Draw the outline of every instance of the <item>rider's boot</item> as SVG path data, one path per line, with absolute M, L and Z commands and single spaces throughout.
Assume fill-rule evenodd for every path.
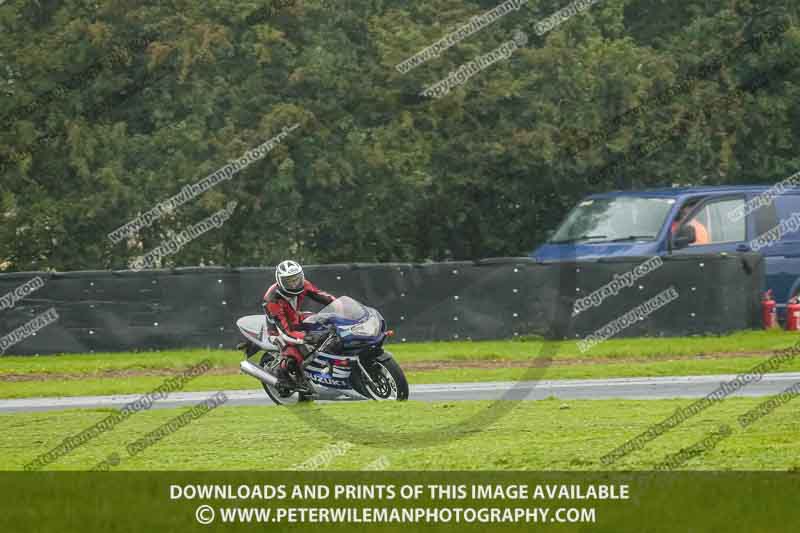
M 307 391 L 311 391 L 313 390 L 301 364 L 297 360 L 292 357 L 286 357 L 280 366 L 285 366 L 290 377 L 289 378 L 296 388 L 303 389 Z
M 275 375 L 278 380 L 278 385 L 291 386 L 294 382 L 290 373 L 288 365 L 289 359 L 285 357 L 282 357 L 280 363 L 275 369 Z
M 298 370 L 298 364 L 292 357 L 283 357 L 280 363 L 276 368 L 274 374 L 278 379 L 278 386 L 308 390 L 312 390 L 310 384 L 302 369 Z

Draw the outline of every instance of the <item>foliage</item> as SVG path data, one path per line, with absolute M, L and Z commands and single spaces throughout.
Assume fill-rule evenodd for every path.
M 776 182 L 799 170 L 800 68 L 790 61 L 800 57 L 800 32 L 796 2 L 739 0 L 603 0 L 540 38 L 533 33 L 533 24 L 564 6 L 561 0 L 532 1 L 405 75 L 393 67 L 497 3 L 484 0 L 409 2 L 397 0 L 142 1 L 43 0 L 0 4 L 0 166 L 0 271 L 120 269 L 167 238 L 236 200 L 240 204 L 231 221 L 165 259 L 165 266 L 220 264 L 243 266 L 269 265 L 288 255 L 308 263 L 441 260 L 527 254 L 581 196 L 593 191 L 625 187 L 669 186 L 674 182 L 704 184 Z M 593 131 L 672 85 L 682 73 L 779 21 L 790 25 L 784 34 L 759 50 L 750 50 L 664 105 L 649 108 L 602 143 L 575 155 L 564 130 Z M 142 230 L 136 239 L 114 245 L 107 234 L 295 123 L 302 125 L 265 158 Z M 485 70 L 440 100 L 423 99 L 418 93 L 467 62 L 505 42 L 518 27 L 530 35 L 528 46 Z M 692 123 L 682 124 L 691 111 L 706 107 L 754 76 L 788 64 L 780 78 L 724 109 L 695 114 Z M 591 176 L 641 143 L 678 126 L 685 132 L 600 182 Z

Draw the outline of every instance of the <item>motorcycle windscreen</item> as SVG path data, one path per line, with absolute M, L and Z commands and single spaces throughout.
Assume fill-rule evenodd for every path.
M 368 308 L 350 297 L 342 296 L 330 303 L 319 312 L 303 321 L 310 324 L 322 323 L 326 323 L 332 319 L 337 319 L 356 322 L 366 319 L 369 314 Z

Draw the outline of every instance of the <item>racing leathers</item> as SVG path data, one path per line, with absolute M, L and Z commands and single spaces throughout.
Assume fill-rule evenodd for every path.
M 263 306 L 268 318 L 269 334 L 278 336 L 281 340 L 281 354 L 284 359 L 281 363 L 285 366 L 286 358 L 291 358 L 298 363 L 296 368 L 300 369 L 304 360 L 304 355 L 299 348 L 306 335 L 302 327 L 302 320 L 311 314 L 300 310 L 306 296 L 318 303 L 326 305 L 335 300 L 334 296 L 319 289 L 309 281 L 305 280 L 302 292 L 295 296 L 284 294 L 277 283 L 272 285 L 265 294 L 263 300 Z

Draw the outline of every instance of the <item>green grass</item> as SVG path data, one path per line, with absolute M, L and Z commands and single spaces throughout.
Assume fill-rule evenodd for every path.
M 534 358 L 545 350 L 561 359 L 589 359 L 660 358 L 717 353 L 750 352 L 766 352 L 787 347 L 800 340 L 800 335 L 783 331 L 747 331 L 725 336 L 706 337 L 611 339 L 582 354 L 578 350 L 575 341 L 546 342 L 536 339 L 525 339 L 509 341 L 472 341 L 387 344 L 387 348 L 402 362 L 448 361 L 521 360 Z M 229 367 L 237 365 L 241 353 L 231 350 L 172 350 L 157 352 L 77 354 L 32 357 L 8 356 L 0 358 L 0 374 L 49 373 L 97 373 L 106 370 L 146 370 L 188 367 L 204 359 L 209 359 L 217 367 Z
M 139 413 L 47 467 L 56 470 L 87 470 L 116 452 L 121 459 L 119 470 L 283 470 L 309 459 L 333 443 L 350 442 L 355 445 L 343 455 L 335 455 L 325 470 L 358 470 L 384 456 L 390 470 L 606 470 L 598 458 L 673 413 L 677 407 L 689 405 L 689 400 L 630 401 L 626 400 L 509 402 L 510 412 L 480 424 L 464 423 L 469 417 L 491 412 L 491 401 L 422 403 L 412 402 L 314 404 L 289 409 L 273 407 L 223 407 L 187 425 L 133 458 L 126 451 L 126 445 L 188 409 L 160 410 Z M 684 468 L 690 470 L 777 470 L 800 469 L 800 430 L 795 403 L 786 404 L 745 430 L 739 428 L 735 418 L 764 399 L 733 398 L 707 409 L 610 467 L 622 470 L 647 470 L 667 456 L 697 442 L 724 423 L 730 424 L 734 434 L 703 456 L 691 459 Z M 0 415 L 0 470 L 19 470 L 31 459 L 105 417 L 108 411 L 78 410 L 70 411 Z M 331 434 L 318 430 L 320 420 L 357 427 L 354 433 Z M 437 436 L 435 440 L 420 448 L 419 431 Z
M 790 346 L 800 340 L 800 335 L 792 332 L 776 330 L 772 331 L 744 331 L 725 336 L 658 338 L 611 339 L 594 347 L 586 353 L 578 351 L 576 341 L 547 342 L 537 339 L 525 339 L 510 341 L 462 342 L 449 342 L 393 345 L 389 348 L 400 360 L 418 362 L 440 360 L 462 360 L 467 361 L 500 359 L 515 360 L 528 359 L 544 353 L 551 354 L 561 360 L 617 359 L 636 358 L 662 358 L 719 353 L 754 352 L 772 351 Z
M 188 367 L 208 358 L 215 367 L 225 367 L 237 363 L 241 353 L 231 350 L 167 350 L 169 351 L 104 353 L 86 354 L 63 354 L 43 356 L 5 356 L 0 359 L 0 374 L 50 374 L 71 373 L 94 374 L 109 370 L 144 370 L 177 369 Z
M 393 344 L 389 347 L 401 364 L 438 361 L 471 363 L 483 361 L 518 361 L 550 356 L 556 363 L 544 369 L 506 368 L 448 368 L 408 372 L 409 382 L 418 384 L 443 382 L 505 381 L 523 379 L 563 379 L 739 373 L 757 364 L 776 350 L 788 347 L 800 340 L 800 336 L 786 332 L 749 331 L 721 337 L 610 340 L 581 355 L 572 341 L 546 343 L 536 339 L 508 341 L 411 343 Z M 185 391 L 257 388 L 257 382 L 248 376 L 235 374 L 242 354 L 229 350 L 179 350 L 159 352 L 67 355 L 32 357 L 0 357 L 0 376 L 13 374 L 49 376 L 48 380 L 0 382 L 0 398 L 117 394 L 145 392 L 157 387 L 167 376 L 105 375 L 104 372 L 151 372 L 174 373 L 208 358 L 216 369 L 227 369 L 230 375 L 206 375 L 189 382 Z M 699 355 L 755 352 L 763 355 L 700 359 L 690 358 Z M 785 362 L 779 371 L 800 371 L 800 360 Z

